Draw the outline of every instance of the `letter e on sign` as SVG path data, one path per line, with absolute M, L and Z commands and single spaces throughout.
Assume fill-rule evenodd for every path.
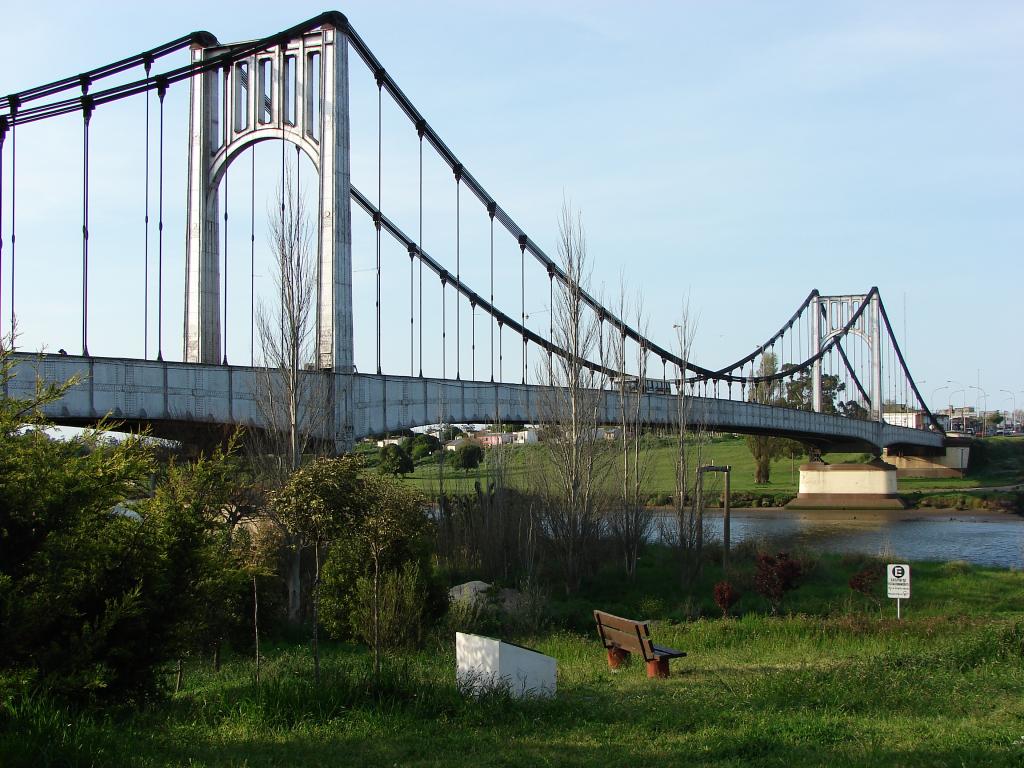
M 887 564 L 887 584 L 888 598 L 893 599 L 897 598 L 902 599 L 909 599 L 911 594 L 910 579 L 910 567 L 906 564 Z

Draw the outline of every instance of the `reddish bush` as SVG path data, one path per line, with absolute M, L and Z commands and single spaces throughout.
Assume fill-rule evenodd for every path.
M 880 575 L 877 567 L 867 566 L 862 569 L 850 577 L 848 584 L 851 590 L 857 591 L 874 602 L 878 602 L 874 594 L 875 585 L 878 583 Z
M 754 581 L 755 590 L 771 603 L 773 613 L 777 612 L 785 594 L 798 586 L 803 574 L 803 567 L 800 561 L 791 557 L 786 553 L 779 553 L 774 556 L 762 554 L 757 557 L 757 570 Z
M 741 597 L 741 593 L 728 581 L 720 581 L 713 586 L 713 596 L 716 603 L 723 613 L 723 618 L 728 617 L 730 609 Z

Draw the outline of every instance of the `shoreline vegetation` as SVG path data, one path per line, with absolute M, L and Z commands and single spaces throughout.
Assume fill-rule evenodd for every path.
M 473 766 L 689 764 L 720 766 L 824 764 L 839 766 L 871 764 L 1017 766 L 1024 756 L 1024 572 L 961 563 L 914 563 L 914 593 L 899 622 L 880 582 L 863 594 L 847 586 L 852 574 L 883 565 L 873 557 L 796 554 L 805 569 L 800 585 L 785 596 L 777 613 L 749 586 L 757 554 L 751 547 L 739 552 L 729 575 L 743 594 L 726 619 L 713 603 L 710 586 L 723 576 L 711 552 L 691 593 L 678 590 L 671 550 L 653 545 L 644 552 L 635 582 L 625 585 L 612 568 L 601 570 L 577 596 L 545 595 L 543 617 L 535 623 L 503 613 L 496 599 L 477 609 L 453 611 L 418 650 L 388 652 L 379 686 L 371 682 L 372 652 L 363 646 L 335 641 L 321 645 L 321 685 L 313 683 L 308 643 L 279 641 L 263 648 L 262 683 L 256 684 L 251 649 L 227 653 L 216 670 L 208 656 L 187 658 L 181 691 L 144 706 L 100 711 L 72 709 L 42 697 L 0 698 L 0 754 L 9 768 L 32 765 L 217 766 L 336 765 Z M 476 631 L 529 646 L 558 659 L 558 694 L 552 701 L 516 700 L 497 690 L 472 698 L 456 686 L 452 636 L 455 630 Z M 641 663 L 611 673 L 592 625 L 593 607 L 652 622 L 656 640 L 690 654 L 672 663 L 670 679 L 647 680 Z M 174 670 L 167 669 L 166 684 L 173 689 Z

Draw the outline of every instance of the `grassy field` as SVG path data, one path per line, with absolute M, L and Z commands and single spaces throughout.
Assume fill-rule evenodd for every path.
M 308 649 L 292 645 L 269 649 L 260 687 L 255 684 L 250 659 L 233 658 L 218 672 L 197 661 L 188 665 L 185 689 L 162 704 L 111 713 L 73 713 L 39 699 L 0 702 L 0 765 L 372 766 L 901 765 L 901 766 L 1020 766 L 1024 762 L 1024 575 L 960 564 L 915 565 L 915 595 L 899 623 L 887 605 L 880 609 L 851 598 L 842 580 L 864 561 L 824 558 L 784 608 L 788 615 L 766 616 L 757 598 L 741 604 L 738 620 L 705 617 L 677 623 L 675 590 L 664 584 L 652 599 L 661 602 L 655 640 L 690 653 L 673 664 L 670 680 L 647 680 L 641 663 L 612 674 L 590 626 L 581 631 L 551 629 L 517 639 L 558 659 L 560 692 L 553 701 L 516 702 L 498 693 L 477 699 L 464 697 L 455 685 L 452 625 L 438 630 L 425 649 L 388 657 L 385 678 L 377 696 L 369 678 L 370 654 L 355 645 L 327 645 L 320 688 L 313 687 Z M 640 619 L 642 610 L 659 609 L 645 592 L 644 578 L 665 574 L 655 552 L 636 586 L 616 590 L 616 579 L 597 580 L 575 601 L 563 601 L 559 609 L 584 626 L 591 607 L 617 608 Z
M 773 462 L 770 484 L 758 486 L 754 484 L 754 467 L 752 457 L 744 439 L 733 437 L 715 437 L 705 451 L 705 457 L 709 463 L 732 465 L 732 489 L 737 492 L 796 493 L 799 480 L 799 459 L 779 459 Z M 668 496 L 674 492 L 675 450 L 669 439 L 652 438 L 650 442 L 647 487 L 651 497 Z M 526 488 L 534 472 L 543 471 L 544 455 L 542 446 L 511 446 L 505 449 L 508 457 L 507 476 L 512 485 Z M 472 492 L 476 481 L 486 482 L 491 476 L 485 461 L 478 469 L 467 472 L 446 468 L 444 486 L 458 493 Z M 414 472 L 406 476 L 406 480 L 427 491 L 436 491 L 439 483 L 439 469 L 437 459 L 432 457 L 418 463 Z M 829 461 L 854 461 L 861 458 L 861 454 L 834 454 L 827 457 Z
M 998 438 L 981 440 L 984 459 L 970 476 L 963 478 L 900 479 L 899 489 L 908 493 L 936 490 L 962 491 L 967 489 L 1004 486 L 1024 482 L 1024 438 Z M 807 459 L 781 458 L 773 461 L 769 484 L 759 485 L 754 484 L 754 463 L 744 437 L 715 437 L 703 454 L 709 463 L 732 465 L 731 489 L 736 494 L 754 494 L 772 498 L 780 498 L 797 493 L 799 481 L 799 465 Z M 650 442 L 648 479 L 646 487 L 651 500 L 661 503 L 674 492 L 675 450 L 669 439 L 652 438 Z M 507 447 L 509 482 L 518 487 L 527 487 L 532 474 L 543 470 L 543 449 L 537 446 Z M 445 472 L 445 487 L 454 493 L 472 493 L 475 482 L 485 483 L 491 476 L 485 462 L 479 469 L 465 472 L 448 468 Z M 427 492 L 436 492 L 439 484 L 438 460 L 432 457 L 420 462 L 413 473 L 407 476 L 407 481 Z M 863 454 L 834 453 L 824 455 L 826 461 L 833 463 L 865 460 Z

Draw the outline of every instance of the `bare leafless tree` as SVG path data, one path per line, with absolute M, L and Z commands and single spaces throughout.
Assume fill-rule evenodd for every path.
M 289 169 L 277 191 L 275 210 L 271 210 L 269 239 L 273 260 L 273 281 L 277 300 L 260 301 L 257 307 L 256 324 L 260 353 L 255 375 L 256 393 L 255 401 L 262 428 L 250 430 L 249 455 L 258 476 L 268 492 L 279 490 L 301 465 L 303 456 L 325 448 L 325 428 L 330 412 L 330 374 L 317 371 L 315 364 L 316 259 L 313 234 L 314 230 L 304 200 Z M 287 573 L 289 622 L 297 623 L 301 618 L 301 541 L 292 531 L 285 531 L 289 558 Z
M 558 255 L 566 280 L 559 288 L 554 305 L 553 343 L 565 353 L 544 358 L 542 373 L 546 384 L 538 407 L 544 425 L 545 467 L 536 473 L 541 499 L 541 521 L 552 546 L 554 556 L 563 573 L 567 591 L 576 591 L 585 573 L 587 559 L 600 531 L 603 502 L 602 484 L 606 475 L 609 453 L 599 427 L 607 376 L 585 364 L 598 345 L 601 328 L 598 318 L 586 303 L 585 294 L 589 280 L 585 232 L 579 215 L 564 204 L 560 217 Z
M 612 365 L 619 373 L 616 383 L 618 395 L 621 458 L 619 498 L 609 511 L 608 518 L 609 529 L 619 548 L 627 578 L 634 578 L 640 549 L 651 531 L 654 516 L 646 503 L 646 489 L 650 468 L 650 452 L 644 448 L 643 439 L 647 418 L 643 408 L 647 397 L 648 352 L 644 343 L 636 344 L 635 377 L 627 372 L 630 364 L 626 335 L 615 328 L 610 328 L 605 346 L 612 351 Z M 646 337 L 647 329 L 642 310 L 642 303 L 638 296 L 634 303 L 635 323 L 642 336 Z M 630 313 L 624 282 L 620 287 L 618 314 L 625 319 Z
M 674 326 L 677 333 L 677 352 L 683 364 L 678 368 L 675 402 L 676 442 L 675 485 L 674 503 L 678 535 L 678 546 L 681 560 L 683 585 L 688 585 L 699 573 L 704 540 L 703 507 L 699 494 L 697 469 L 704 463 L 704 451 L 708 441 L 708 432 L 701 412 L 694 408 L 686 380 L 686 364 L 691 357 L 697 322 L 687 300 L 683 305 L 679 323 Z

